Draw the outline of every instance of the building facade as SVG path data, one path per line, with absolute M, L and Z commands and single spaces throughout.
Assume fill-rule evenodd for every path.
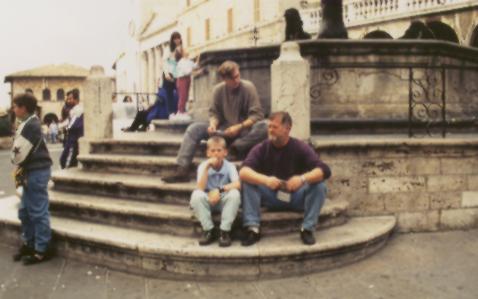
M 70 90 L 76 88 L 80 91 L 80 100 L 82 99 L 83 87 L 89 70 L 78 66 L 66 64 L 61 65 L 49 65 L 10 74 L 5 77 L 5 82 L 10 83 L 11 89 L 11 101 L 16 94 L 27 92 L 33 93 L 39 101 L 40 115 L 42 119 L 49 114 L 54 114 L 60 119 L 61 109 L 66 98 L 66 93 Z
M 169 39 L 172 32 L 177 31 L 181 33 L 184 44 L 192 56 L 208 50 L 259 46 L 281 43 L 284 39 L 285 25 L 283 15 L 286 9 L 293 7 L 299 10 L 304 23 L 304 29 L 314 36 L 318 33 L 322 13 L 319 0 L 183 0 L 177 1 L 155 0 L 132 0 L 132 19 L 130 23 L 131 46 L 122 54 L 115 64 L 118 92 L 155 92 L 161 83 L 163 61 L 169 53 Z M 375 32 L 385 33 L 391 38 L 400 38 L 413 20 L 421 21 L 433 28 L 438 38 L 459 43 L 468 46 L 478 46 L 478 0 L 343 0 L 344 21 L 351 39 L 361 39 L 371 37 Z

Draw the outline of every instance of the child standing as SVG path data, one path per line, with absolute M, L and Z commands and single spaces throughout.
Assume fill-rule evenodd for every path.
M 191 81 L 191 77 L 193 73 L 194 69 L 198 67 L 200 56 L 198 56 L 195 62 L 189 59 L 189 56 L 182 46 L 181 46 L 176 49 L 177 68 L 176 66 L 177 77 L 176 84 L 178 95 L 178 114 L 172 119 L 183 120 L 191 120 L 190 116 L 186 112 L 186 103 L 189 97 L 189 92 Z
M 221 216 L 219 246 L 224 247 L 231 246 L 231 240 L 230 233 L 232 224 L 236 216 L 241 200 L 239 191 L 240 187 L 239 176 L 235 165 L 225 159 L 227 152 L 225 140 L 222 137 L 214 136 L 207 141 L 207 155 L 208 159 L 199 165 L 197 175 L 197 188 L 191 195 L 190 205 L 194 211 L 196 218 L 200 221 L 203 231 L 202 235 L 199 241 L 199 245 L 207 245 L 212 243 L 216 238 L 214 231 L 214 225 L 212 221 L 211 211 L 216 211 L 221 212 Z
M 15 138 L 11 153 L 11 159 L 13 164 L 18 165 L 24 174 L 22 179 L 18 179 L 23 186 L 23 190 L 18 214 L 21 222 L 21 228 L 23 244 L 13 258 L 16 262 L 22 260 L 25 265 L 35 264 L 47 260 L 50 256 L 49 246 L 51 238 L 50 217 L 48 209 L 49 205 L 47 186 L 50 178 L 52 161 L 42 135 L 40 121 L 34 113 L 37 106 L 37 100 L 32 94 L 25 93 L 16 96 L 13 101 L 13 110 L 20 123 L 16 131 Z

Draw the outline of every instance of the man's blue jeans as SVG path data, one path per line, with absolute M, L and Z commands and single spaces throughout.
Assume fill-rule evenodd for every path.
M 262 185 L 255 185 L 244 182 L 242 183 L 243 197 L 243 227 L 260 227 L 260 210 L 261 204 L 271 210 L 288 210 L 304 212 L 304 218 L 302 228 L 308 230 L 315 231 L 319 215 L 327 194 L 327 189 L 324 182 L 313 184 L 305 184 L 295 192 L 291 194 L 291 200 L 287 203 L 277 199 L 277 192 Z
M 51 234 L 49 208 L 49 203 L 47 187 L 51 172 L 51 168 L 43 168 L 45 169 L 32 170 L 27 172 L 26 181 L 21 199 L 20 207 L 18 213 L 19 218 L 21 221 L 22 238 L 25 244 L 34 249 L 40 252 L 45 252 L 51 239 Z

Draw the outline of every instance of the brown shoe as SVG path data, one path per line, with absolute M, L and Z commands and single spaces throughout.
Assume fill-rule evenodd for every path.
M 190 178 L 191 172 L 189 168 L 190 167 L 182 167 L 180 166 L 175 173 L 173 173 L 169 175 L 165 175 L 162 179 L 164 182 L 169 183 L 189 182 L 191 180 Z

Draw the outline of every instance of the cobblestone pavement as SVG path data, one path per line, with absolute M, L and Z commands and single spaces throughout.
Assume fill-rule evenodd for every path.
M 250 282 L 220 282 L 172 281 L 147 278 L 123 273 L 58 257 L 46 263 L 27 267 L 10 260 L 14 249 L 0 245 L 0 299 L 15 298 L 82 298 L 189 298 L 282 298 L 286 299 L 301 298 L 429 298 L 467 298 L 478 299 L 478 230 L 465 231 L 396 235 L 381 251 L 367 259 L 341 268 L 300 277 L 271 280 L 261 280 Z

